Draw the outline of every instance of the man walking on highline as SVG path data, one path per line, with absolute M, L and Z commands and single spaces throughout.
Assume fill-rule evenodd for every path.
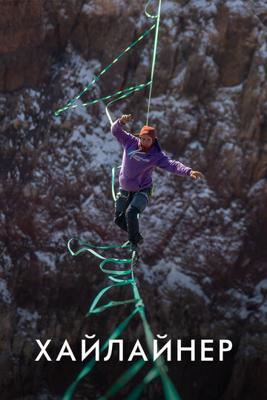
M 119 227 L 128 233 L 128 240 L 125 244 L 129 244 L 132 251 L 136 251 L 143 240 L 139 230 L 138 214 L 142 213 L 149 202 L 153 186 L 152 173 L 156 166 L 180 176 L 189 176 L 195 179 L 204 177 L 202 173 L 198 171 L 194 171 L 180 162 L 172 160 L 162 151 L 158 141 L 153 127 L 145 125 L 138 134 L 139 138 L 127 132 L 123 129 L 123 125 L 132 120 L 133 116 L 130 114 L 123 115 L 112 124 L 111 129 L 112 133 L 124 148 L 123 154 L 122 165 L 119 176 L 119 189 L 116 196 L 115 207 L 115 216 L 114 221 Z

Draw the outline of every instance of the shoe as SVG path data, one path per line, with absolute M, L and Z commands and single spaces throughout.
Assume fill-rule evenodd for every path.
M 131 251 L 134 251 L 138 249 L 137 245 L 143 244 L 144 240 L 141 234 L 138 232 L 136 236 L 136 237 L 135 241 L 131 241 L 129 240 L 125 242 L 122 246 L 122 248 L 128 247 L 133 248 L 135 249 Z
M 137 237 L 136 235 L 136 240 L 135 241 L 138 245 L 143 243 L 144 241 L 144 239 L 140 233 L 138 231 Z
M 124 248 L 128 248 L 131 252 L 136 251 L 138 251 L 138 247 L 136 243 L 133 242 L 128 240 L 129 241 L 127 241 L 120 247 Z
M 130 241 L 130 249 L 133 253 L 133 251 L 138 252 L 138 247 L 136 243 Z

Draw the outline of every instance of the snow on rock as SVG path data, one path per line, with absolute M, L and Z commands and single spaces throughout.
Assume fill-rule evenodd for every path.
M 54 272 L 56 272 L 56 255 L 51 253 L 40 251 L 36 251 L 35 254 L 37 256 L 38 260 L 42 266 L 50 268 L 49 269 L 49 271 Z
M 238 15 L 239 16 L 247 16 L 251 15 L 251 4 L 250 0 L 249 1 L 239 0 L 227 0 L 226 2 L 225 0 L 225 5 L 229 10 L 230 12 Z
M 12 295 L 9 290 L 7 286 L 7 282 L 5 280 L 1 279 L 0 280 L 0 296 L 3 302 L 7 304 L 11 304 L 12 300 Z
M 38 322 L 41 318 L 40 314 L 36 311 L 33 312 L 27 309 L 22 308 L 18 307 L 20 308 L 17 308 L 17 314 L 19 319 L 18 324 L 19 333 L 22 335 L 26 335 L 29 330 L 29 329 L 35 331 L 37 327 Z
M 157 282 L 161 284 L 160 291 L 163 295 L 170 291 L 187 290 L 198 296 L 203 299 L 206 303 L 210 303 L 208 298 L 203 291 L 201 287 L 194 279 L 184 272 L 179 264 L 179 258 L 174 259 L 176 260 L 170 261 L 161 260 L 149 271 L 148 269 L 145 273 L 145 277 L 150 283 Z

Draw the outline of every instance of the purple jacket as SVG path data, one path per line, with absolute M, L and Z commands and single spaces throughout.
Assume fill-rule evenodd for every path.
M 150 187 L 152 184 L 152 173 L 155 167 L 159 167 L 175 174 L 182 176 L 189 176 L 192 169 L 182 164 L 181 162 L 172 160 L 162 151 L 157 140 L 150 149 L 146 152 L 141 151 L 139 147 L 139 139 L 131 134 L 123 130 L 122 125 L 117 119 L 111 126 L 111 132 L 121 144 L 124 149 L 122 163 L 122 165 L 119 176 L 119 183 L 121 188 L 128 191 L 139 191 L 144 188 Z

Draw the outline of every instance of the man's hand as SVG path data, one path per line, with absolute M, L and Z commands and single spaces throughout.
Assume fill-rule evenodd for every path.
M 130 121 L 134 119 L 135 118 L 131 115 L 133 114 L 130 114 L 126 115 L 122 115 L 119 119 L 120 123 L 125 124 Z
M 194 178 L 192 179 L 204 178 L 204 176 L 201 172 L 197 171 L 193 171 L 193 169 L 190 174 L 190 177 Z

